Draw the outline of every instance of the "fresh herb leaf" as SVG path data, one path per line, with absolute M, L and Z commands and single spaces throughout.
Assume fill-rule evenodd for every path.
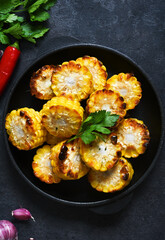
M 9 46 L 10 42 L 10 41 L 7 35 L 6 35 L 2 32 L 0 32 L 0 42 L 3 44 L 8 44 Z
M 118 115 L 112 114 L 111 113 L 104 110 L 102 110 L 90 114 L 82 123 L 80 128 L 78 134 L 69 140 L 67 141 L 69 142 L 77 138 L 81 138 L 85 144 L 89 144 L 96 139 L 96 136 L 100 137 L 104 142 L 104 139 L 101 134 L 110 134 L 111 132 L 109 128 L 114 126 L 117 121 L 119 117 Z
M 25 21 L 24 20 L 24 18 L 16 15 L 17 14 L 10 14 L 5 21 L 5 23 L 12 23 L 16 21 L 21 22 Z
M 55 4 L 57 0 L 48 0 L 47 3 L 43 4 L 42 6 L 45 10 L 49 10 L 53 5 L 54 7 L 54 3 Z
M 45 21 L 50 18 L 50 14 L 46 11 L 43 9 L 39 9 L 37 10 L 33 13 L 30 13 L 30 20 L 33 21 L 39 21 L 40 22 Z
M 31 5 L 28 9 L 28 12 L 31 13 L 35 12 L 42 4 L 46 4 L 48 0 L 37 0 L 36 2 Z
M 0 0 L 0 13 L 9 13 L 9 12 L 17 7 L 22 4 L 20 0 Z
M 17 23 L 13 25 L 7 29 L 6 28 L 3 32 L 11 35 L 17 39 L 21 39 L 22 37 L 22 28 L 20 24 L 21 23 Z
M 46 28 L 41 25 L 32 25 L 28 23 L 27 23 L 23 25 L 22 24 L 23 37 L 27 40 L 31 42 L 36 43 L 36 42 L 35 38 L 39 38 L 43 36 L 49 29 L 50 28 Z

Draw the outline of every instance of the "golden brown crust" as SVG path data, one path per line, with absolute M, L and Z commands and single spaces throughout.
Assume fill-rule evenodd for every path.
M 81 107 L 79 102 L 70 98 L 65 97 L 61 96 L 62 97 L 55 97 L 53 98 L 44 105 L 42 110 L 40 111 L 42 118 L 42 123 L 49 133 L 57 137 L 66 139 L 77 133 L 80 127 L 81 123 L 83 119 L 83 108 Z
M 122 158 L 120 159 L 119 159 L 117 164 L 111 169 L 107 171 L 103 172 L 91 170 L 90 171 L 88 175 L 88 179 L 92 187 L 99 191 L 107 193 L 110 193 L 121 190 L 129 184 L 132 179 L 134 172 L 134 171 L 131 165 L 126 159 Z
M 105 87 L 106 83 L 107 75 L 106 68 L 101 61 L 100 61 L 95 57 L 87 56 L 86 54 L 86 56 L 76 59 L 76 62 L 87 67 L 91 73 L 93 78 L 92 83 L 93 81 L 93 89 L 96 90 L 103 89 Z
M 51 80 L 52 74 L 55 69 L 55 66 L 53 65 L 45 65 L 37 71 L 33 73 L 33 74 L 30 80 L 30 88 L 32 96 L 34 96 L 39 99 L 48 100 L 55 96 L 52 90 L 51 85 Z
M 113 75 L 109 80 L 108 78 L 106 88 L 117 92 L 123 97 L 125 102 L 126 102 L 126 109 L 134 109 L 137 104 L 139 103 L 142 96 L 142 93 L 141 84 L 133 74 L 129 73 L 121 73 L 117 75 Z
M 64 96 L 71 95 L 75 98 L 79 100 L 79 101 L 88 97 L 92 90 L 92 76 L 88 68 L 79 64 L 74 61 L 68 61 L 70 62 L 65 62 L 61 65 L 56 66 L 52 76 L 52 89 L 56 96 Z
M 116 132 L 115 130 L 115 134 L 117 134 L 118 141 L 122 146 L 122 155 L 128 158 L 133 157 L 137 157 L 145 152 L 150 140 L 150 136 L 149 131 L 145 124 L 144 125 L 143 121 L 134 118 L 131 118 L 127 119 L 123 119 L 119 125 L 118 126 Z
M 116 114 L 120 116 L 119 121 L 126 115 L 126 104 L 124 101 L 123 97 L 120 96 L 119 93 L 115 92 L 111 90 L 104 89 L 102 90 L 98 90 L 94 92 L 90 95 L 90 97 L 87 102 L 87 106 L 86 109 L 88 113 L 94 112 L 96 111 L 103 110 L 110 111 L 112 115 L 113 114 Z
M 38 149 L 33 159 L 32 166 L 33 171 L 34 175 L 42 181 L 48 184 L 58 183 L 62 180 L 53 173 L 53 170 L 51 164 L 50 156 L 51 152 L 51 147 L 48 145 L 44 145 L 43 147 Z
M 33 109 L 29 108 L 21 108 L 17 110 L 14 110 L 11 112 L 7 114 L 6 119 L 5 127 L 9 136 L 9 141 L 11 141 L 14 146 L 21 150 L 29 150 L 39 146 L 43 144 L 46 139 L 46 135 L 47 133 L 44 127 L 42 126 L 41 121 L 41 117 L 39 113 Z
M 65 180 L 71 180 L 78 179 L 86 175 L 89 170 L 88 168 L 81 159 L 80 152 L 79 140 L 77 139 L 73 141 L 69 143 L 68 143 L 65 141 L 62 142 L 53 147 L 51 153 L 51 165 L 52 163 L 54 173 L 62 179 Z
M 82 140 L 81 142 L 80 149 L 80 153 L 82 157 L 82 159 L 88 167 L 89 167 L 95 170 L 103 171 L 107 171 L 107 170 L 112 168 L 117 162 L 118 160 L 121 156 L 121 150 L 122 148 L 120 144 L 118 143 L 114 143 L 111 139 L 111 134 L 109 135 L 103 135 L 105 142 L 101 139 L 100 138 L 96 138 L 91 144 L 85 144 Z

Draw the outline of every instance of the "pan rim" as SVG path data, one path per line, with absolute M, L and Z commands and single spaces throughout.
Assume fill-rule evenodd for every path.
M 19 173 L 31 187 L 41 194 L 50 199 L 68 205 L 73 206 L 90 207 L 94 207 L 112 203 L 123 198 L 127 195 L 133 192 L 146 178 L 153 168 L 158 157 L 160 153 L 163 143 L 165 128 L 165 121 L 163 115 L 163 109 L 162 105 L 161 100 L 148 76 L 144 70 L 133 60 L 129 57 L 121 52 L 112 48 L 104 46 L 98 44 L 86 43 L 76 43 L 72 44 L 68 44 L 67 46 L 60 47 L 57 47 L 54 51 L 51 50 L 38 56 L 33 62 L 29 64 L 24 72 L 19 74 L 15 82 L 11 88 L 3 110 L 3 116 L 6 116 L 9 105 L 9 103 L 13 93 L 17 86 L 20 81 L 26 72 L 36 64 L 47 56 L 54 53 L 58 51 L 66 50 L 67 48 L 86 47 L 90 47 L 102 49 L 110 52 L 121 57 L 129 63 L 131 64 L 138 69 L 146 79 L 148 84 L 149 84 L 153 91 L 155 95 L 158 102 L 160 112 L 161 128 L 162 129 L 158 147 L 157 151 L 150 165 L 143 175 L 138 179 L 136 183 L 120 193 L 118 195 L 111 198 L 106 199 L 97 201 L 85 202 L 76 202 L 68 200 L 58 198 L 47 193 L 42 190 L 30 181 L 23 173 L 17 164 L 12 154 L 10 149 L 6 131 L 5 130 L 5 117 L 3 117 L 3 133 L 5 140 L 5 145 L 7 148 L 8 153 L 12 162 Z

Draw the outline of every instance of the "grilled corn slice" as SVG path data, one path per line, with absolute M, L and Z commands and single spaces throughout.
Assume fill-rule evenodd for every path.
M 88 167 L 92 168 L 92 169 L 101 171 L 105 171 L 113 167 L 117 162 L 119 158 L 120 156 L 121 158 L 121 146 L 119 143 L 115 142 L 114 141 L 114 135 L 112 140 L 111 134 L 109 135 L 104 135 L 105 142 L 101 139 L 100 138 L 96 138 L 91 144 L 86 144 L 81 141 L 80 152 L 82 159 Z
M 48 145 L 46 145 L 41 148 L 37 150 L 36 154 L 33 159 L 32 166 L 34 174 L 34 175 L 42 181 L 48 184 L 57 183 L 58 183 L 62 180 L 58 177 L 53 172 L 53 170 L 51 164 L 50 156 L 51 152 L 51 147 Z
M 80 152 L 79 140 L 77 139 L 69 143 L 66 143 L 66 141 L 64 141 L 56 145 L 52 148 L 51 158 L 51 165 L 52 163 L 54 173 L 62 179 L 65 180 L 71 180 L 78 179 L 86 175 L 89 170 L 88 168 L 81 159 Z
M 63 96 L 59 97 L 55 97 L 53 98 L 45 104 L 44 104 L 43 108 L 40 112 L 42 117 L 42 123 L 49 133 L 55 136 L 55 137 L 64 138 L 68 138 L 77 133 L 80 127 L 81 123 L 83 119 L 83 108 L 81 107 L 79 102 L 75 100 L 70 97 L 67 98 Z
M 131 164 L 125 159 L 124 158 L 120 158 L 117 164 L 111 169 L 107 171 L 103 172 L 91 170 L 90 171 L 88 175 L 88 179 L 92 187 L 99 191 L 107 193 L 110 193 L 121 190 L 129 184 L 132 179 L 134 172 L 134 171 Z
M 107 75 L 106 68 L 101 61 L 100 62 L 97 58 L 88 56 L 84 56 L 77 59 L 76 62 L 87 67 L 90 71 L 92 75 L 93 79 L 93 86 L 94 90 L 99 90 L 104 88 L 106 84 Z
M 36 98 L 45 100 L 49 100 L 53 97 L 55 96 L 51 87 L 51 80 L 52 74 L 55 69 L 55 66 L 51 65 L 46 65 L 44 66 L 36 72 L 34 73 L 33 74 L 30 80 L 30 84 L 31 94 L 35 96 Z
M 126 157 L 126 158 L 130 158 L 132 157 L 134 158 L 139 156 L 139 154 L 143 154 L 145 151 L 148 145 L 150 139 L 149 132 L 149 131 L 143 121 L 132 118 L 128 118 L 130 119 L 123 119 L 121 123 L 119 124 L 117 129 L 115 132 L 116 135 L 117 133 L 117 142 L 119 142 L 122 146 L 122 155 Z
M 116 114 L 120 116 L 120 119 L 124 117 L 126 114 L 126 109 L 125 111 L 126 105 L 123 98 L 123 97 L 120 96 L 119 93 L 109 90 L 104 89 L 102 90 L 98 90 L 94 92 L 90 95 L 90 97 L 87 102 L 87 106 L 86 109 L 88 113 L 95 112 L 95 111 L 104 110 L 109 111 L 113 114 Z
M 141 85 L 139 81 L 137 81 L 137 78 L 132 75 L 128 73 L 127 74 L 123 73 L 121 73 L 117 75 L 113 75 L 110 79 L 107 80 L 107 84 L 106 88 L 111 90 L 119 92 L 119 94 L 123 97 L 125 102 L 126 102 L 126 109 L 134 109 L 137 104 L 139 103 L 142 96 L 142 92 Z
M 73 97 L 78 99 L 79 101 L 88 97 L 92 90 L 92 76 L 89 70 L 84 66 L 82 66 L 74 61 L 70 61 L 68 62 L 64 62 L 62 65 L 56 66 L 54 73 L 53 71 L 52 80 L 52 84 L 51 86 L 56 96 L 67 95 L 72 95 Z
M 47 133 L 46 129 L 42 126 L 41 121 L 41 117 L 39 113 L 33 109 L 24 107 L 26 108 L 21 108 L 17 110 L 14 110 L 7 114 L 6 119 L 5 127 L 9 136 L 9 139 L 14 146 L 21 150 L 28 150 L 32 149 L 41 145 L 45 142 L 46 138 L 46 133 Z

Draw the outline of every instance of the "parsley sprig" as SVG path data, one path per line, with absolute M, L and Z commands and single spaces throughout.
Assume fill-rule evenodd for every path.
M 0 0 L 0 41 L 2 44 L 6 44 L 10 45 L 11 41 L 11 38 L 21 39 L 25 39 L 33 43 L 36 43 L 36 39 L 40 38 L 41 37 L 50 29 L 45 27 L 40 23 L 49 19 L 50 15 L 48 11 L 55 4 L 56 0 Z M 25 12 L 25 14 L 21 15 L 21 12 Z
M 115 114 L 111 114 L 111 112 L 108 112 L 104 110 L 101 110 L 90 114 L 82 123 L 78 133 L 73 137 L 66 142 L 69 142 L 77 138 L 81 138 L 85 144 L 89 144 L 96 139 L 96 136 L 100 137 L 104 142 L 104 139 L 102 135 L 103 134 L 110 134 L 111 132 L 111 130 L 109 128 L 113 127 L 117 121 L 119 117 L 119 116 Z

